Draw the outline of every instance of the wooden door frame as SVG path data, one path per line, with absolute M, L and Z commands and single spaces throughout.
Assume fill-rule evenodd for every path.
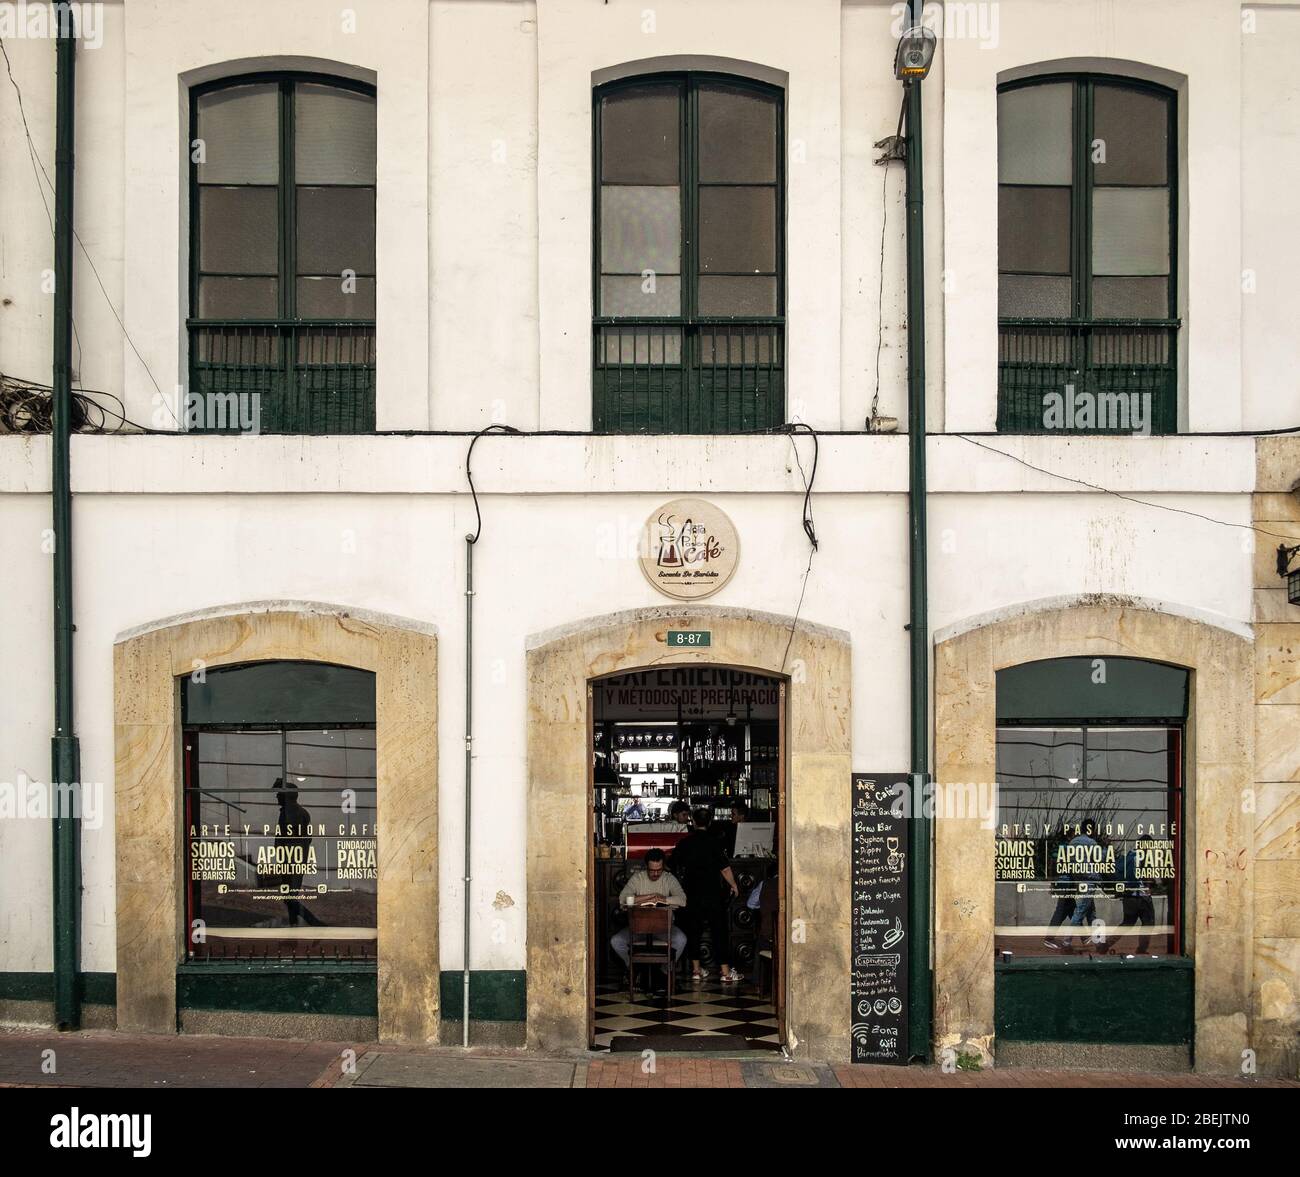
M 776 932 L 781 949 L 775 953 L 772 982 L 773 998 L 781 1049 L 786 1049 L 788 1042 L 786 1019 L 786 959 L 790 944 L 787 914 L 788 875 L 791 853 L 786 815 L 787 764 L 789 751 L 787 739 L 788 725 L 787 713 L 789 676 L 723 662 L 708 662 L 710 668 L 741 670 L 774 680 L 778 686 L 778 747 L 776 792 L 778 915 Z M 586 825 L 586 944 L 587 1005 L 586 1038 L 587 1049 L 595 1050 L 596 961 L 600 946 L 595 943 L 597 897 L 594 804 L 594 684 L 610 674 L 588 678 L 585 685 L 587 703 L 585 744 L 587 804 Z M 638 673 L 634 669 L 612 674 Z

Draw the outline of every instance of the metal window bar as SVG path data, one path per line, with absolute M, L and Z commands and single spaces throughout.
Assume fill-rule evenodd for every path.
M 1023 433 L 1126 434 L 1141 432 L 1168 434 L 1177 432 L 1177 320 L 1151 320 L 1003 319 L 999 325 L 997 429 L 1001 432 Z
M 190 322 L 190 398 L 183 421 L 190 431 L 210 433 L 248 432 L 252 421 L 256 421 L 256 432 L 318 434 L 373 432 L 375 428 L 375 324 L 371 321 L 344 320 L 298 323 L 269 320 L 211 320 Z
M 733 320 L 684 324 L 665 320 L 596 319 L 593 334 L 595 407 L 594 427 L 597 432 L 713 434 L 773 428 L 784 421 L 784 322 L 780 320 Z

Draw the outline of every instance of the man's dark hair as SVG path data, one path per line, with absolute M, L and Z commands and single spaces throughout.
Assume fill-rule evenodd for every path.
M 743 800 L 737 799 L 733 799 L 730 805 L 731 812 L 738 813 L 746 817 L 748 816 L 748 806 Z
M 675 818 L 676 815 L 684 811 L 689 815 L 691 810 L 687 801 L 680 800 L 673 803 L 669 809 L 669 816 Z
M 707 829 L 711 820 L 711 811 L 708 807 L 700 806 L 695 809 L 692 814 L 693 825 L 698 829 Z
M 653 862 L 662 862 L 666 859 L 664 853 L 660 848 L 651 848 L 645 855 L 645 861 L 647 865 Z

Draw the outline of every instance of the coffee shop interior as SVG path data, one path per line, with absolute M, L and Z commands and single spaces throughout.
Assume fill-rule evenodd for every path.
M 644 1049 L 652 1037 L 658 1050 L 780 1049 L 781 977 L 780 899 L 784 888 L 780 850 L 784 686 L 778 678 L 723 666 L 655 668 L 592 681 L 592 846 L 594 1006 L 590 1025 L 593 1048 L 616 1051 Z

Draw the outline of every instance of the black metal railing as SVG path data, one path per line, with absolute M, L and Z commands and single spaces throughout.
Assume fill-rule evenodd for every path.
M 597 319 L 593 333 L 593 425 L 596 432 L 707 434 L 740 432 L 774 427 L 784 422 L 784 323 L 778 320 L 710 322 L 693 324 Z
M 1013 433 L 1177 433 L 1177 320 L 1048 320 L 1002 319 L 999 324 L 999 379 L 997 429 Z
M 226 320 L 190 322 L 190 386 L 183 426 L 195 432 L 239 432 L 337 434 L 372 432 L 375 428 L 375 327 L 373 322 L 341 321 L 298 323 L 271 321 Z

